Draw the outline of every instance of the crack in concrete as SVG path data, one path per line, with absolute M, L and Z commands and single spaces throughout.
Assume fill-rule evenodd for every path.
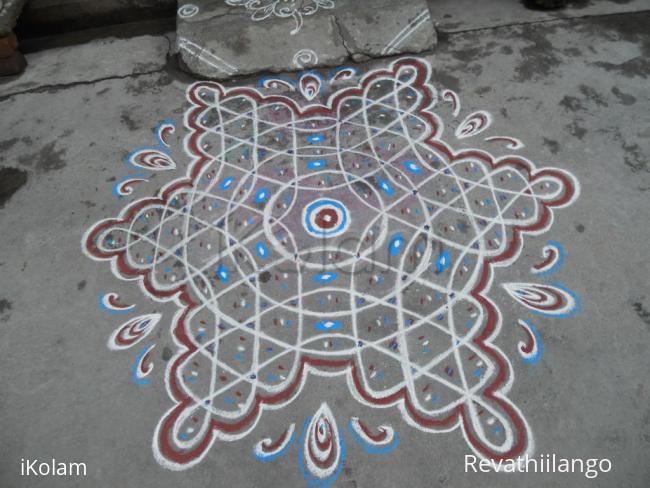
M 3 95 L 0 95 L 0 102 L 1 102 L 20 95 L 41 93 L 48 92 L 56 92 L 78 86 L 91 85 L 106 81 L 121 80 L 162 73 L 167 70 L 171 58 L 174 54 L 173 50 L 174 44 L 170 34 L 163 34 L 162 36 L 167 42 L 167 51 L 165 55 L 166 64 L 157 69 L 132 73 L 125 75 L 115 75 L 88 80 L 83 80 L 66 83 L 50 84 L 14 92 Z
M 335 15 L 329 15 L 333 21 L 335 27 L 341 40 L 343 47 L 347 53 L 349 59 L 353 59 L 354 53 L 351 49 L 346 38 L 343 27 L 340 23 L 339 18 Z
M 2 95 L 0 95 L 0 103 L 14 97 L 27 94 L 35 94 L 47 92 L 52 93 L 78 86 L 91 85 L 105 81 L 129 79 L 130 78 L 136 78 L 164 72 L 168 68 L 164 65 L 163 67 L 153 70 L 117 76 L 119 75 L 110 76 L 89 80 L 83 80 L 66 83 L 44 85 L 37 87 Z

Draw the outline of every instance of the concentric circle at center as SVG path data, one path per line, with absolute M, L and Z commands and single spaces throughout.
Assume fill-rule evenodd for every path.
M 332 199 L 318 199 L 307 205 L 303 211 L 303 224 L 307 232 L 314 237 L 323 238 L 328 238 L 340 235 L 349 228 L 350 220 L 346 206 L 339 201 Z

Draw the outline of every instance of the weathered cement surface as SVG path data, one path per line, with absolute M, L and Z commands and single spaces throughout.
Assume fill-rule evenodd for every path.
M 254 434 L 239 443 L 218 443 L 199 465 L 182 473 L 164 470 L 154 460 L 150 449 L 154 426 L 170 403 L 162 379 L 173 343 L 165 324 L 153 332 L 155 368 L 149 386 L 138 388 L 129 381 L 133 353 L 108 351 L 105 341 L 123 318 L 108 315 L 96 306 L 98 294 L 114 290 L 141 312 L 173 313 L 173 305 L 147 303 L 134 285 L 117 281 L 105 268 L 80 255 L 80 237 L 95 221 L 116 215 L 125 204 L 110 193 L 116 179 L 127 173 L 121 159 L 133 148 L 151 144 L 151 128 L 165 118 L 180 121 L 187 107 L 184 96 L 188 79 L 170 70 L 132 76 L 116 67 L 127 52 L 144 49 L 142 37 L 103 53 L 115 76 L 106 78 L 109 69 L 97 63 L 93 51 L 83 49 L 67 59 L 63 70 L 78 74 L 85 65 L 88 84 L 75 74 L 70 84 L 16 94 L 6 90 L 0 106 L 0 166 L 27 170 L 28 180 L 5 201 L 0 213 L 0 369 L 0 430 L 0 486 L 42 487 L 305 486 L 293 451 L 273 466 L 255 462 L 251 456 L 252 443 L 312 414 L 325 398 L 341 423 L 357 415 L 376 425 L 390 423 L 402 434 L 398 450 L 377 458 L 350 446 L 344 469 L 335 486 L 499 487 L 645 487 L 650 476 L 647 463 L 650 442 L 649 405 L 650 288 L 647 253 L 650 189 L 647 76 L 650 42 L 647 13 L 493 29 L 450 36 L 429 59 L 434 67 L 433 82 L 459 92 L 465 110 L 490 109 L 497 131 L 518 137 L 526 143 L 525 154 L 541 164 L 551 164 L 571 171 L 583 185 L 578 203 L 558 214 L 553 229 L 543 237 L 526 239 L 526 261 L 497 273 L 500 281 L 525 281 L 546 237 L 561 240 L 567 250 L 566 265 L 556 277 L 582 297 L 582 313 L 568 320 L 535 319 L 545 341 L 545 355 L 535 368 L 517 361 L 517 343 L 524 339 L 513 323 L 527 313 L 496 288 L 493 298 L 502 305 L 506 325 L 498 341 L 514 362 L 515 381 L 510 396 L 521 408 L 535 433 L 536 451 L 568 457 L 609 457 L 614 470 L 591 481 L 579 475 L 545 475 L 463 474 L 463 457 L 469 450 L 458 432 L 428 435 L 407 427 L 395 409 L 371 410 L 351 399 L 343 379 L 311 378 L 301 396 L 289 407 L 263 417 Z M 53 458 L 88 462 L 87 479 L 20 478 L 20 458 Z M 160 174 L 135 189 L 135 197 L 150 195 L 175 175 Z M 42 53 L 30 55 L 32 70 L 37 60 L 48 73 L 59 59 Z M 149 47 L 147 57 L 161 61 L 159 48 L 167 42 L 163 37 Z M 173 153 L 182 171 L 188 163 L 181 152 Z
M 524 23 L 590 16 L 642 11 L 650 9 L 650 3 L 646 0 L 569 0 L 567 8 L 554 10 L 532 10 L 524 6 L 523 2 L 508 0 L 495 0 L 487 2 L 475 2 L 471 0 L 429 0 L 432 16 L 437 20 L 436 28 L 443 32 L 454 32 Z
M 278 72 L 318 66 L 336 66 L 350 59 L 358 61 L 377 56 L 429 50 L 435 45 L 436 37 L 424 0 L 410 0 L 397 3 L 385 0 L 360 1 L 338 0 L 330 6 L 322 6 L 314 11 L 295 6 L 290 8 L 292 16 L 282 12 L 283 2 L 263 17 L 260 7 L 247 8 L 247 2 L 203 0 L 192 3 L 181 4 L 178 13 L 178 39 L 181 58 L 189 71 L 203 77 L 225 79 L 235 75 L 264 72 Z M 411 32 L 409 36 L 402 38 L 402 32 Z
M 106 78 L 115 78 L 135 76 L 162 70 L 168 62 L 167 58 L 174 34 L 166 36 L 141 36 L 127 40 L 123 39 L 109 38 L 98 39 L 84 44 L 38 51 L 30 54 L 28 59 L 33 63 L 27 71 L 20 76 L 0 78 L 0 99 L 15 93 L 31 90 L 56 89 L 57 86 L 92 82 Z M 116 52 L 122 52 L 119 63 L 115 63 L 114 56 Z

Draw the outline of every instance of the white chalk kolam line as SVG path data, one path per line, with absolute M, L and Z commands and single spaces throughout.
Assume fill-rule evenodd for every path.
M 421 26 L 430 19 L 430 13 L 428 9 L 425 9 L 419 14 L 406 26 L 386 45 L 382 51 L 382 55 L 388 55 L 397 50 L 398 47 L 404 42 Z
M 274 440 L 270 438 L 263 439 L 256 444 L 253 451 L 255 457 L 259 460 L 265 462 L 270 462 L 284 455 L 293 444 L 295 437 L 295 425 L 293 422 L 287 429 L 278 439 Z
M 147 314 L 130 319 L 125 322 L 116 329 L 110 337 L 107 344 L 110 350 L 122 350 L 127 349 L 138 343 L 151 333 L 161 319 L 162 315 L 157 312 L 152 314 Z
M 187 4 L 183 5 L 179 7 L 177 12 L 178 16 L 184 19 L 190 18 L 194 16 L 199 13 L 199 7 L 193 4 Z
M 238 70 L 238 68 L 224 60 L 209 50 L 183 37 L 178 38 L 178 47 L 196 58 L 214 68 L 229 75 L 234 75 Z
M 262 21 L 268 18 L 272 15 L 282 18 L 293 18 L 296 24 L 294 28 L 289 34 L 293 35 L 297 34 L 303 26 L 303 16 L 309 16 L 314 14 L 320 9 L 331 9 L 335 7 L 334 0 L 311 0 L 304 5 L 296 6 L 296 2 L 291 2 L 275 0 L 267 0 L 263 1 L 255 0 L 226 0 L 226 5 L 245 7 L 247 10 L 252 11 L 251 20 L 255 22 Z
M 301 434 L 299 450 L 299 464 L 304 467 L 303 476 L 310 485 L 319 480 L 333 481 L 341 471 L 345 458 L 345 442 L 340 432 L 335 418 L 326 402 L 323 402 L 312 418 L 307 418 Z
M 385 454 L 395 449 L 399 443 L 399 434 L 389 425 L 381 425 L 378 429 L 378 434 L 372 434 L 365 424 L 357 417 L 352 417 L 348 423 L 348 427 L 354 440 L 366 450 L 369 454 Z
M 314 50 L 310 49 L 301 49 L 295 53 L 292 61 L 295 67 L 300 69 L 309 66 L 314 66 L 318 64 L 318 55 Z

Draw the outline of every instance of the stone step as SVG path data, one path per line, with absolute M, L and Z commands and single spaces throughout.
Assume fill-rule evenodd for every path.
M 194 0 L 190 3 L 179 2 L 177 22 L 177 39 L 181 62 L 188 71 L 205 78 L 226 79 L 233 76 L 264 72 L 279 72 L 318 67 L 336 66 L 351 60 L 360 61 L 374 57 L 428 51 L 434 47 L 437 40 L 434 26 L 426 0 L 302 0 Z

